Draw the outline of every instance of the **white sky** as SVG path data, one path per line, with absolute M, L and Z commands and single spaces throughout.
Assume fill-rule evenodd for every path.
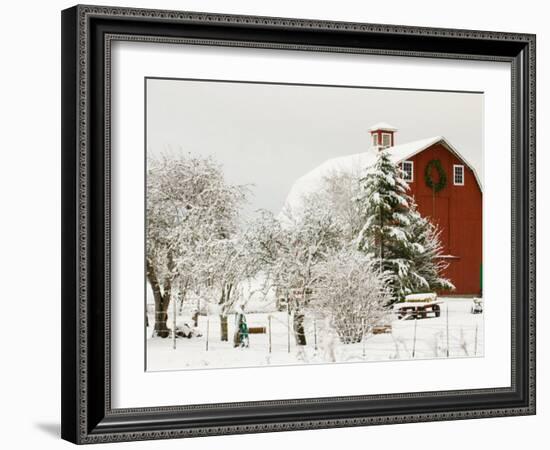
M 222 164 L 228 182 L 235 184 L 252 184 L 252 194 L 247 211 L 264 208 L 278 214 L 294 181 L 329 158 L 357 153 L 367 149 L 371 142 L 368 128 L 376 122 L 387 122 L 397 128 L 395 145 L 442 134 L 471 163 L 482 178 L 483 112 L 483 95 L 478 93 L 462 93 L 330 87 L 276 85 L 261 84 L 148 79 L 147 84 L 147 152 L 151 155 L 179 150 L 196 155 L 211 155 Z

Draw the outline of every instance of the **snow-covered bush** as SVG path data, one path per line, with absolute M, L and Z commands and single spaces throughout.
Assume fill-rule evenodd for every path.
M 385 322 L 389 314 L 387 306 L 390 299 L 390 294 L 386 285 L 386 279 L 375 266 L 370 258 L 357 250 L 345 247 L 328 255 L 325 261 L 315 266 L 315 273 L 317 281 L 310 307 L 317 313 L 329 319 L 342 342 L 346 344 L 360 342 L 375 326 Z

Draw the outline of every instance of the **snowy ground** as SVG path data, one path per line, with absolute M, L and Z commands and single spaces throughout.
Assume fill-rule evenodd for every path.
M 441 306 L 441 316 L 416 320 L 416 341 L 415 338 L 415 320 L 392 320 L 392 333 L 370 335 L 363 343 L 342 345 L 332 331 L 326 329 L 322 321 L 306 320 L 307 347 L 298 347 L 291 333 L 290 338 L 290 352 L 286 312 L 260 313 L 248 313 L 247 318 L 249 327 L 269 327 L 269 316 L 271 316 L 271 353 L 268 333 L 250 335 L 250 348 L 233 348 L 232 339 L 234 328 L 233 316 L 229 317 L 229 342 L 221 342 L 219 319 L 216 315 L 199 317 L 199 327 L 203 337 L 189 339 L 178 338 L 174 350 L 172 338 L 147 338 L 147 371 L 163 370 L 237 367 L 338 362 L 381 361 L 416 358 L 421 359 L 444 358 L 469 357 L 483 356 L 483 314 L 471 314 L 470 310 L 472 302 L 470 298 L 439 298 L 445 302 Z M 185 315 L 178 319 L 178 323 L 192 323 Z M 147 335 L 151 337 L 152 329 L 147 329 Z M 153 323 L 152 313 L 148 319 Z M 448 323 L 446 311 L 448 307 Z

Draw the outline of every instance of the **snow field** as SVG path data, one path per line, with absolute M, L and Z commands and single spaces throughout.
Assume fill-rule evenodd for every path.
M 203 335 L 198 338 L 177 338 L 174 350 L 172 338 L 151 338 L 152 328 L 147 329 L 147 371 L 189 369 L 250 367 L 339 362 L 355 362 L 467 357 L 483 357 L 483 314 L 471 314 L 472 298 L 439 298 L 443 301 L 440 318 L 392 320 L 392 333 L 369 335 L 363 342 L 354 344 L 342 344 L 337 336 L 324 322 L 306 315 L 305 324 L 307 346 L 297 346 L 291 328 L 289 336 L 288 325 L 292 326 L 292 320 L 285 311 L 266 313 L 247 313 L 248 327 L 265 327 L 268 332 L 271 316 L 271 334 L 250 334 L 250 344 L 248 348 L 233 348 L 234 315 L 228 316 L 229 342 L 220 342 L 220 321 L 218 315 L 200 316 L 198 327 Z M 178 324 L 193 323 L 185 311 L 177 319 Z M 168 327 L 172 326 L 172 309 L 170 308 Z M 154 316 L 149 314 L 150 325 L 154 323 Z

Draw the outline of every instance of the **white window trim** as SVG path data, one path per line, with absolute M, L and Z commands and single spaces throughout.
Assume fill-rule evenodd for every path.
M 384 143 L 384 137 L 387 136 L 388 138 L 388 142 L 387 147 L 393 146 L 392 145 L 392 135 L 391 133 L 383 132 L 381 134 L 380 143 L 382 146 L 386 146 Z
M 372 133 L 373 142 L 373 146 L 378 146 L 379 144 L 379 138 L 378 133 Z
M 464 165 L 455 165 L 457 164 L 453 165 L 453 185 L 460 186 L 464 186 L 465 176 L 465 172 Z M 460 168 L 462 173 L 462 181 L 461 183 L 457 183 L 456 178 L 456 168 Z
M 404 174 L 408 173 L 404 170 L 405 163 L 406 164 L 410 164 L 411 170 L 411 178 L 409 179 L 403 178 L 406 182 L 411 183 L 414 181 L 414 161 L 408 160 L 402 162 L 402 166 L 401 168 Z

